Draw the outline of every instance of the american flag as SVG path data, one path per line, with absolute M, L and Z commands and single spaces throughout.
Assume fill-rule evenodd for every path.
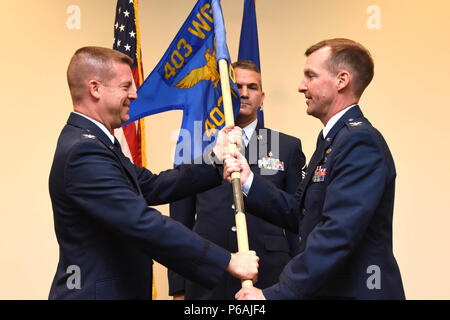
M 138 18 L 138 0 L 117 0 L 116 15 L 114 26 L 114 38 L 113 49 L 117 50 L 129 56 L 133 59 L 132 71 L 135 84 L 137 89 L 143 83 L 143 69 L 141 59 Z M 133 163 L 142 166 L 146 166 L 145 133 L 145 124 L 144 119 L 140 119 L 125 126 L 119 129 L 116 129 L 114 133 L 121 145 L 123 153 L 129 157 Z M 155 278 L 153 275 L 152 292 L 152 299 L 156 300 L 156 293 Z
M 131 57 L 134 61 L 132 68 L 133 75 L 135 84 L 137 89 L 143 83 L 143 71 L 141 59 L 141 54 L 139 36 L 139 31 L 137 15 L 137 0 L 117 0 L 116 15 L 114 26 L 114 38 L 113 49 L 117 50 Z M 115 130 L 115 135 L 121 144 L 124 154 L 128 156 L 135 164 L 142 166 L 146 166 L 145 147 L 145 132 L 144 119 L 140 119 L 119 129 Z

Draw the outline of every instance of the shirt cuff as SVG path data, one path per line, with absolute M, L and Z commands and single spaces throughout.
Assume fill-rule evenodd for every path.
M 253 172 L 251 172 L 246 182 L 242 186 L 242 192 L 243 192 L 245 196 L 247 196 L 250 190 L 253 180 L 254 176 Z

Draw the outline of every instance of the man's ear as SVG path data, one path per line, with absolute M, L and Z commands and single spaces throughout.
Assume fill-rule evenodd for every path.
M 99 81 L 95 80 L 91 80 L 88 82 L 88 86 L 90 95 L 96 99 L 99 99 L 100 97 L 100 88 L 101 84 Z
M 259 107 L 262 107 L 264 103 L 265 96 L 265 92 L 263 90 L 261 97 L 261 103 Z
M 337 87 L 338 91 L 340 91 L 347 87 L 349 85 L 351 77 L 350 73 L 347 71 L 343 70 L 339 72 L 336 78 L 337 80 Z

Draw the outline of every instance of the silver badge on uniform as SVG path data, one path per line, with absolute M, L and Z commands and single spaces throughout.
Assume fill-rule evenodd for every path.
M 83 134 L 83 137 L 91 139 L 96 139 L 96 136 L 89 134 Z

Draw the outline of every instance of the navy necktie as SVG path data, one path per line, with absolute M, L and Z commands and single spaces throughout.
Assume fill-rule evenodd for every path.
M 308 165 L 307 172 L 306 176 L 308 176 L 309 171 L 314 171 L 316 168 L 317 164 L 320 159 L 319 158 L 323 156 L 323 147 L 325 140 L 323 137 L 323 131 L 321 130 L 317 139 L 316 148 L 316 149 Z
M 316 149 L 320 148 L 319 147 L 325 140 L 323 136 L 323 130 L 321 130 L 318 136 L 316 144 Z
M 120 161 L 125 168 L 128 173 L 129 177 L 127 177 L 132 185 L 134 185 L 137 190 L 137 194 L 142 194 L 141 188 L 140 188 L 136 173 L 135 168 L 133 164 L 129 158 L 122 152 L 121 146 L 119 142 L 115 136 L 114 139 L 114 148 L 116 149 L 119 156 L 121 158 Z
M 126 157 L 122 151 L 121 146 L 117 138 L 115 136 L 114 138 L 114 148 L 117 149 L 118 152 L 120 157 L 124 159 L 126 164 L 128 164 L 128 159 L 129 161 L 128 157 Z
M 122 154 L 121 147 L 121 146 L 117 138 L 115 136 L 114 139 L 114 147 L 121 152 L 118 153 Z

